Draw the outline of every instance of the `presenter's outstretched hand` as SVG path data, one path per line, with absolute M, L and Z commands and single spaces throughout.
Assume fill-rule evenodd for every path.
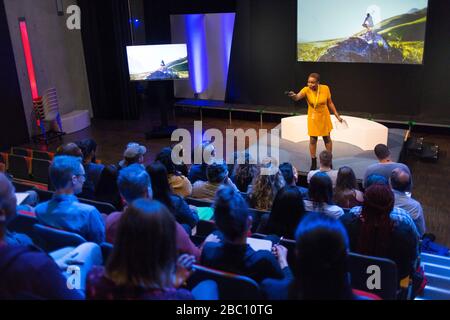
M 292 98 L 296 96 L 296 93 L 292 91 L 289 91 L 287 94 L 288 97 Z
M 336 115 L 337 120 L 341 123 L 343 123 L 344 120 L 338 115 Z

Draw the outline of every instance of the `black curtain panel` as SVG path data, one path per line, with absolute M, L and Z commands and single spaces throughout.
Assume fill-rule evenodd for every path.
M 29 142 L 29 135 L 19 83 L 15 60 L 9 30 L 7 18 L 3 1 L 0 1 L 0 90 L 1 94 L 0 115 L 0 151 L 5 151 L 11 147 L 23 144 Z M 25 70 L 20 70 L 20 72 L 28 72 Z M 24 89 L 30 90 L 29 86 Z
M 81 27 L 92 105 L 95 118 L 116 119 L 139 119 L 140 111 L 136 99 L 136 89 L 134 84 L 129 81 L 128 67 L 126 53 L 126 46 L 131 44 L 131 34 L 129 21 L 128 2 L 124 0 L 95 1 L 89 0 L 78 0 L 82 15 Z

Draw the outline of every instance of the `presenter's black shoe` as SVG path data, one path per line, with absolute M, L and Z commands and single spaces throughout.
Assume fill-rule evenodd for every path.
M 310 169 L 311 171 L 316 170 L 317 170 L 317 158 L 312 158 L 311 161 L 311 169 Z

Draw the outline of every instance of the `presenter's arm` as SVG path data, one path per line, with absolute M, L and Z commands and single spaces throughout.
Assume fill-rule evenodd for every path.
M 342 122 L 343 120 L 340 116 L 333 102 L 331 97 L 329 97 L 327 101 L 327 104 L 329 109 L 336 117 L 338 121 Z
M 301 91 L 297 94 L 292 91 L 291 90 L 288 94 L 288 98 L 289 96 L 292 100 L 296 101 L 303 100 L 301 99 L 305 98 L 306 94 L 305 93 Z

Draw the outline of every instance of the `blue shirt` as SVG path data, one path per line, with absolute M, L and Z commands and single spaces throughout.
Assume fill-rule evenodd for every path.
M 364 180 L 364 186 L 366 189 L 367 185 L 367 180 L 370 175 L 375 174 L 379 175 L 384 177 L 389 181 L 390 178 L 393 170 L 398 168 L 403 170 L 407 172 L 411 178 L 411 191 L 413 186 L 412 180 L 412 176 L 408 166 L 402 163 L 393 162 L 389 162 L 387 163 L 377 163 L 370 165 L 367 169 L 365 173 Z
M 34 209 L 39 222 L 48 226 L 76 233 L 84 237 L 87 241 L 94 242 L 99 244 L 105 241 L 105 227 L 103 219 L 98 210 L 93 206 L 80 203 L 75 195 L 59 195 L 55 194 L 51 200 L 40 204 Z
M 393 191 L 395 198 L 395 206 L 404 210 L 408 213 L 414 222 L 418 231 L 422 237 L 426 230 L 422 206 L 419 202 L 406 195 L 406 193 L 395 190 Z

